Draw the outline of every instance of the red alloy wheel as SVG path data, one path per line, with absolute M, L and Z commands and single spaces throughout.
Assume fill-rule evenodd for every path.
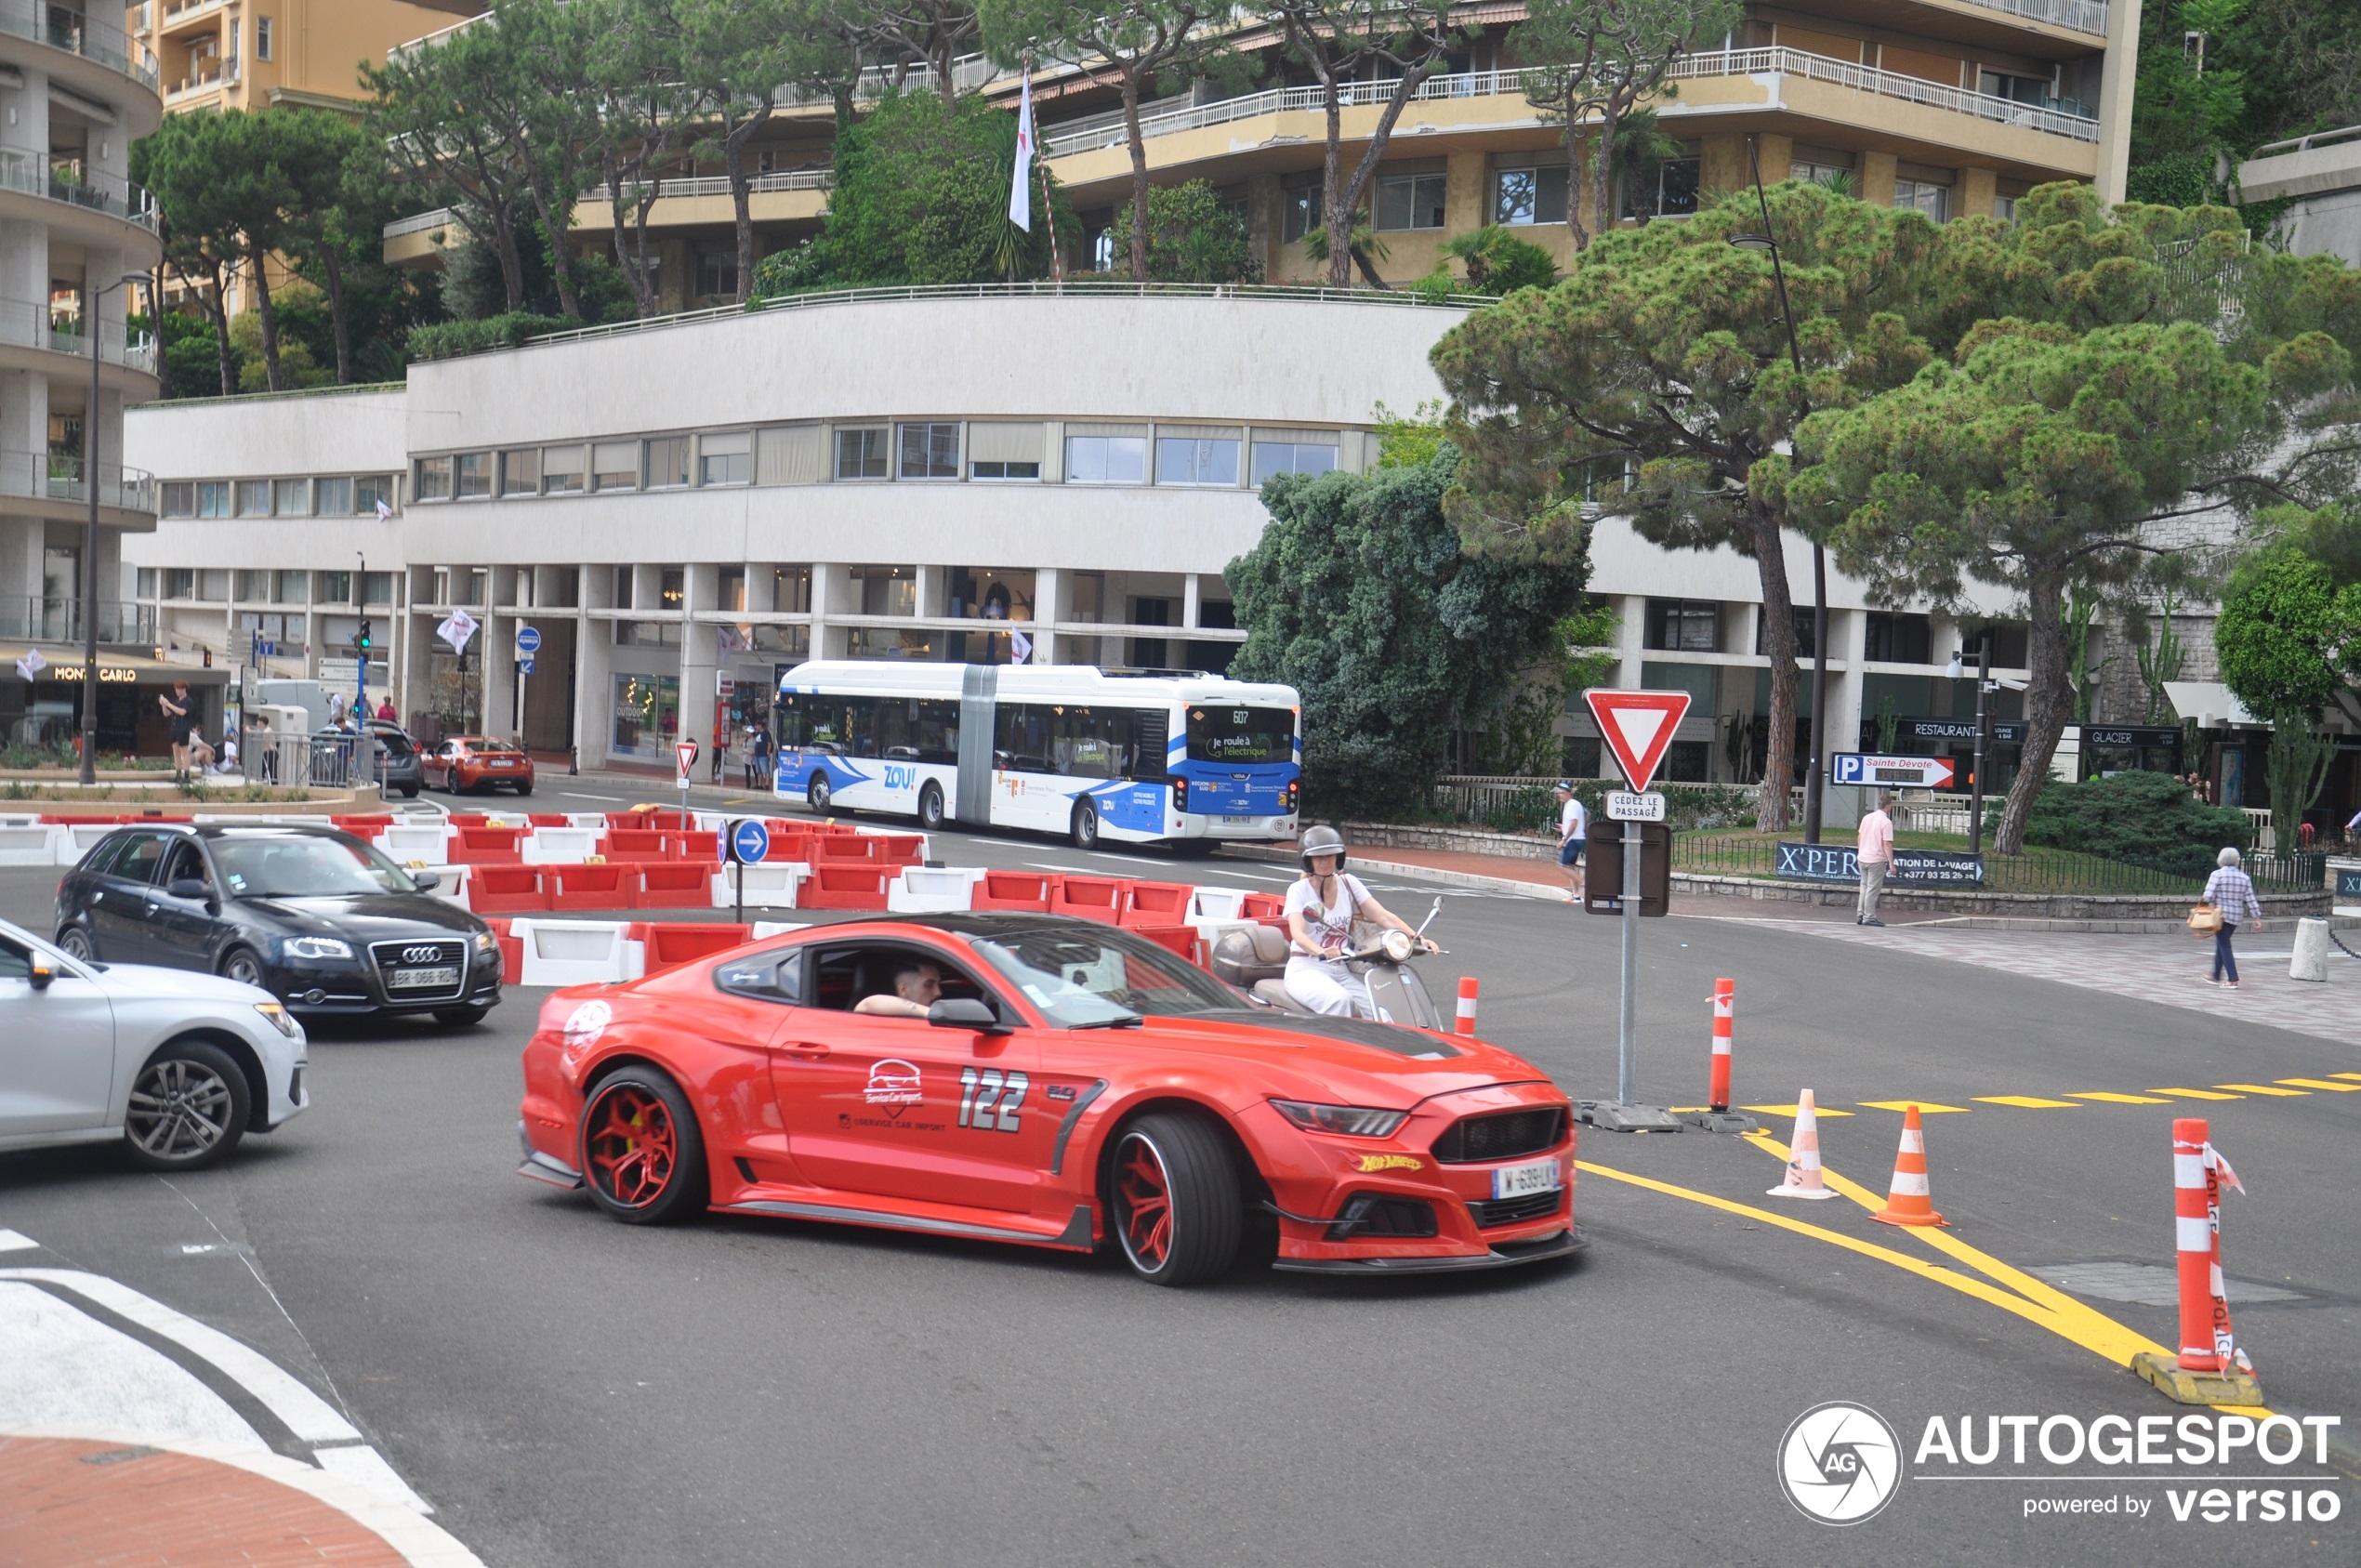
M 1142 1272 L 1152 1274 L 1162 1269 L 1168 1258 L 1172 1240 L 1170 1180 L 1161 1154 L 1152 1142 L 1135 1133 L 1127 1139 L 1119 1162 L 1117 1188 L 1121 1210 L 1121 1238 L 1127 1254 Z
M 670 1112 L 662 1100 L 640 1084 L 625 1083 L 600 1093 L 586 1118 L 588 1166 L 602 1192 L 620 1207 L 641 1208 L 660 1199 L 671 1183 L 677 1161 L 679 1138 Z

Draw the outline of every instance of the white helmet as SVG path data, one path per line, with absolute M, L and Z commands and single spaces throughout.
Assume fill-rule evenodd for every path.
M 1302 863 L 1308 870 L 1314 856 L 1334 855 L 1340 870 L 1346 863 L 1346 845 L 1340 835 L 1335 828 L 1326 825 L 1316 825 L 1305 832 L 1299 841 L 1299 855 Z

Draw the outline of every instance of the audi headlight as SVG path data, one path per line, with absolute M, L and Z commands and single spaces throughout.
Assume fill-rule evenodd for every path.
M 287 957 L 306 959 L 344 959 L 352 956 L 352 950 L 346 942 L 331 937 L 306 936 L 287 939 L 283 951 Z
M 1306 1130 L 1359 1138 L 1382 1138 L 1391 1135 L 1407 1119 L 1406 1112 L 1272 1100 L 1271 1103 L 1286 1120 Z
M 497 939 L 492 931 L 486 930 L 476 933 L 473 940 L 474 948 L 479 954 L 494 952 L 497 946 Z
M 282 1034 L 291 1039 L 302 1038 L 301 1028 L 282 1005 L 275 1003 L 255 1004 L 255 1010 L 261 1015 Z

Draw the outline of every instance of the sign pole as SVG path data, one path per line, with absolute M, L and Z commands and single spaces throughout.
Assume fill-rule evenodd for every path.
M 1621 989 L 1617 1100 L 1622 1108 L 1636 1104 L 1636 1004 L 1640 910 L 1642 903 L 1642 824 L 1635 820 L 1622 823 Z
M 1637 1103 L 1637 1011 L 1639 923 L 1645 899 L 1642 863 L 1645 842 L 1644 821 L 1664 821 L 1664 798 L 1647 791 L 1691 702 L 1687 692 L 1595 689 L 1584 694 L 1603 740 L 1628 782 L 1631 794 L 1608 794 L 1608 819 L 1621 823 L 1621 933 L 1619 1032 L 1616 1098 L 1613 1102 L 1579 1101 L 1581 1119 L 1604 1130 L 1640 1132 L 1681 1130 L 1682 1124 L 1664 1109 Z

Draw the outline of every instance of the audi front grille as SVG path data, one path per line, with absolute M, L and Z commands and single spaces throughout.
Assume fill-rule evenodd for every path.
M 1494 1162 L 1544 1152 L 1556 1147 L 1565 1137 L 1568 1113 L 1564 1107 L 1548 1107 L 1466 1117 L 1451 1126 L 1433 1145 L 1431 1152 L 1440 1164 L 1462 1164 Z
M 397 1003 L 454 1002 L 465 995 L 468 983 L 467 944 L 464 941 L 420 939 L 377 942 L 369 946 L 387 1000 Z M 407 970 L 453 968 L 456 973 L 455 982 L 447 986 L 396 986 L 395 975 Z

